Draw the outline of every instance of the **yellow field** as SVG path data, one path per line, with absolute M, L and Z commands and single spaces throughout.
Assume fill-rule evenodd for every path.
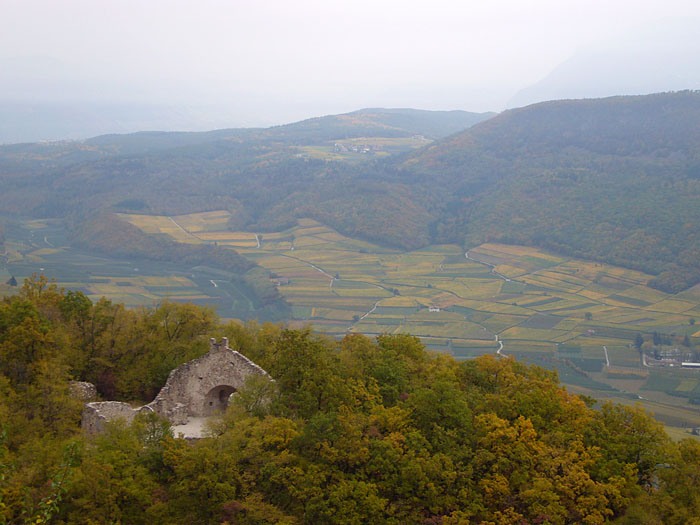
M 31 255 L 38 256 L 55 254 L 61 250 L 54 248 L 41 248 L 32 252 L 31 251 Z
M 197 239 L 195 235 L 185 230 L 170 217 L 126 214 L 118 214 L 124 219 L 143 230 L 144 232 L 152 234 L 167 234 L 177 241 L 188 243 L 197 242 Z
M 650 310 L 663 312 L 674 313 L 682 313 L 692 309 L 698 304 L 685 301 L 676 300 L 672 299 L 666 299 L 668 300 L 663 300 L 646 308 L 646 310 Z
M 47 224 L 47 220 L 41 219 L 38 219 L 34 220 L 26 221 L 26 226 L 30 229 L 40 229 L 45 228 Z
M 250 240 L 257 245 L 255 234 L 246 232 L 209 232 L 205 233 L 199 233 L 198 237 L 203 240 L 218 241 L 231 241 Z
M 230 211 L 222 210 L 207 212 L 176 216 L 172 218 L 185 229 L 192 233 L 196 233 L 213 231 L 217 231 L 225 229 L 231 216 Z

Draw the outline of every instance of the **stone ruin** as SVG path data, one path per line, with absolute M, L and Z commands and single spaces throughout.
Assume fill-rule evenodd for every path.
M 88 435 L 103 432 L 106 422 L 119 418 L 130 422 L 139 412 L 153 412 L 164 417 L 174 426 L 187 425 L 190 420 L 208 417 L 225 410 L 232 395 L 243 386 L 249 377 L 257 375 L 268 376 L 265 371 L 240 353 L 229 348 L 227 338 L 223 338 L 221 344 L 211 338 L 209 353 L 183 364 L 171 371 L 165 385 L 151 403 L 138 408 L 133 408 L 127 403 L 112 401 L 86 403 L 82 418 L 82 428 Z
M 85 403 L 97 399 L 97 391 L 95 385 L 89 382 L 77 381 L 69 381 L 69 390 L 71 397 Z
M 109 421 L 121 418 L 127 422 L 131 422 L 141 409 L 134 409 L 127 403 L 115 401 L 107 401 L 103 402 L 96 402 L 86 403 L 83 411 L 81 425 L 84 432 L 90 435 L 98 434 L 104 431 L 106 423 Z

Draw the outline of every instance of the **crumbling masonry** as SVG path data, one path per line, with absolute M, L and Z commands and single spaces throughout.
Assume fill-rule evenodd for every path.
M 216 414 L 227 407 L 230 397 L 243 386 L 249 377 L 257 375 L 267 376 L 266 372 L 240 353 L 229 348 L 227 338 L 223 338 L 221 344 L 211 338 L 209 352 L 172 370 L 164 386 L 152 402 L 139 408 L 132 408 L 129 404 L 113 401 L 86 403 L 82 418 L 82 427 L 86 433 L 91 434 L 102 432 L 107 421 L 120 418 L 130 421 L 140 412 L 154 412 L 166 418 L 173 425 L 185 425 L 191 417 L 204 417 Z

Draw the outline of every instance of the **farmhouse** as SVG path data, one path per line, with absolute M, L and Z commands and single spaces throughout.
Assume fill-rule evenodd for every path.
M 94 434 L 103 431 L 106 422 L 118 418 L 130 421 L 140 412 L 153 412 L 164 417 L 174 426 L 187 425 L 191 419 L 201 419 L 225 410 L 232 395 L 243 386 L 248 378 L 256 375 L 267 376 L 266 372 L 240 353 L 229 348 L 227 338 L 223 338 L 221 343 L 217 343 L 215 339 L 210 339 L 210 349 L 208 353 L 172 370 L 164 386 L 152 402 L 139 408 L 133 408 L 125 403 L 112 401 L 87 403 L 83 412 L 82 427 L 87 434 Z

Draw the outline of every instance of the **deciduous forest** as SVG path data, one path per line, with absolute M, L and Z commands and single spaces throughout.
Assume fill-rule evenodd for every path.
M 356 334 L 339 341 L 314 336 L 310 329 L 295 330 L 273 325 L 220 323 L 211 310 L 185 304 L 164 303 L 154 308 L 130 310 L 104 300 L 94 305 L 79 292 L 61 290 L 43 277 L 26 281 L 19 294 L 0 302 L 0 517 L 10 523 L 500 523 L 696 523 L 700 510 L 697 487 L 700 464 L 700 443 L 692 439 L 671 443 L 660 424 L 638 409 L 607 404 L 594 408 L 594 400 L 570 394 L 560 386 L 555 373 L 493 356 L 458 363 L 449 356 L 427 352 L 416 338 L 407 335 L 381 336 L 373 340 Z M 138 418 L 130 425 L 112 424 L 104 434 L 86 439 L 79 430 L 80 404 L 69 395 L 69 379 L 92 380 L 103 398 L 147 402 L 163 384 L 170 369 L 206 351 L 206 337 L 228 335 L 232 345 L 269 372 L 274 381 L 251 381 L 235 397 L 226 413 L 210 422 L 209 437 L 193 443 L 174 437 L 167 423 L 154 416 Z

